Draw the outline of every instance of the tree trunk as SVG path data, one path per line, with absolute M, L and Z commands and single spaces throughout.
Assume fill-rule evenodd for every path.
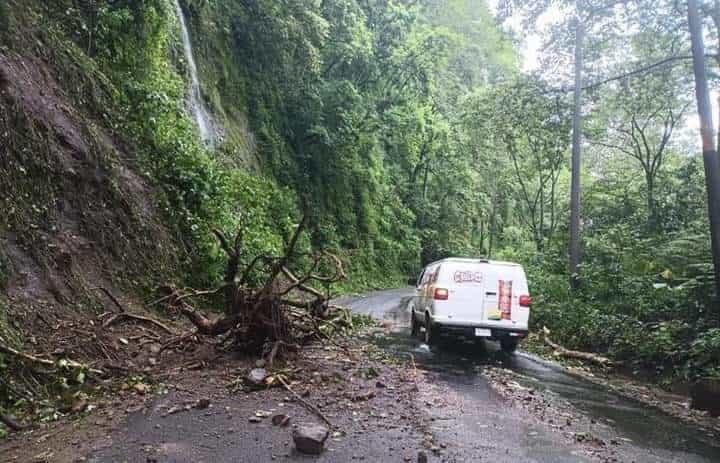
M 496 218 L 497 212 L 496 207 L 497 201 L 497 190 L 493 191 L 491 210 L 491 214 L 489 228 L 489 235 L 488 244 L 487 259 L 491 258 L 493 249 L 495 234 L 496 234 L 497 216 Z
M 485 232 L 485 221 L 482 217 L 480 220 L 479 227 L 479 243 L 478 250 L 479 248 L 484 255 Z
M 695 78 L 695 90 L 699 115 L 707 193 L 711 240 L 715 278 L 715 292 L 716 302 L 720 291 L 720 161 L 715 143 L 713 120 L 706 72 L 701 20 L 699 16 L 697 0 L 688 0 L 688 23 L 692 43 L 693 67 Z
M 429 167 L 429 163 L 425 163 L 423 181 L 422 197 L 424 201 L 427 199 L 428 183 Z
M 648 215 L 648 229 L 652 231 L 656 230 L 658 225 L 657 209 L 655 201 L 654 192 L 654 179 L 652 173 L 646 173 L 646 187 Z
M 581 150 L 582 110 L 582 75 L 584 27 L 580 17 L 578 4 L 575 37 L 575 50 L 574 105 L 572 147 L 571 209 L 570 226 L 570 247 L 569 251 L 570 257 L 569 267 L 571 287 L 575 289 L 579 286 L 579 267 L 581 259 L 580 221 L 581 207 Z
M 426 203 L 428 187 L 428 178 L 429 166 L 427 162 L 424 165 L 423 181 L 422 188 L 422 201 L 417 219 L 418 226 L 421 230 L 426 227 L 426 217 L 427 205 Z

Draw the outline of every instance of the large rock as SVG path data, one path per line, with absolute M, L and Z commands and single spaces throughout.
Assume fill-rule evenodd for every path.
M 698 381 L 691 387 L 691 407 L 695 409 L 707 411 L 711 416 L 716 417 L 720 416 L 720 379 L 714 379 L 706 378 Z
M 299 423 L 293 431 L 293 440 L 298 451 L 308 454 L 319 454 L 323 451 L 325 442 L 329 434 L 329 430 L 325 427 L 321 425 L 313 423 Z
M 263 368 L 255 368 L 250 371 L 246 377 L 246 382 L 249 386 L 254 387 L 260 387 L 265 386 L 265 381 L 268 376 L 268 372 Z

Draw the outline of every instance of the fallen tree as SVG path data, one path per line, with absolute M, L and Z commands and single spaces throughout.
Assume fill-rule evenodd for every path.
M 181 314 L 193 324 L 199 334 L 209 336 L 223 336 L 223 342 L 229 341 L 246 351 L 265 354 L 271 362 L 280 351 L 296 348 L 309 338 L 320 337 L 317 321 L 328 317 L 333 308 L 329 304 L 329 286 L 346 278 L 341 259 L 328 252 L 321 252 L 310 256 L 310 262 L 303 274 L 290 270 L 290 263 L 296 255 L 296 246 L 305 224 L 304 217 L 290 239 L 283 255 L 279 257 L 260 255 L 255 257 L 246 265 L 242 266 L 242 232 L 238 231 L 232 242 L 219 230 L 213 231 L 227 259 L 223 285 L 217 289 L 200 291 L 184 290 L 166 286 L 160 289 L 166 293 L 156 303 L 162 302 L 171 310 Z M 193 299 L 223 293 L 224 308 L 222 316 L 208 317 L 189 302 Z M 251 285 L 251 278 L 259 273 L 265 274 L 261 284 Z M 324 292 L 316 288 L 313 284 L 323 284 L 327 287 Z M 329 274 L 320 274 L 323 269 Z
M 587 361 L 604 367 L 615 366 L 615 362 L 608 358 L 594 353 L 579 351 L 568 349 L 556 343 L 552 342 L 549 338 L 550 330 L 544 326 L 542 330 L 541 337 L 546 344 L 553 349 L 555 355 L 566 358 L 570 358 Z

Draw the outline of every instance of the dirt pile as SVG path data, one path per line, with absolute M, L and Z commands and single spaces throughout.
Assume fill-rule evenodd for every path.
M 0 234 L 6 270 L 6 293 L 13 305 L 41 301 L 64 304 L 76 302 L 83 298 L 98 299 L 88 289 L 99 286 L 111 288 L 137 285 L 143 277 L 172 267 L 175 251 L 173 241 L 156 208 L 156 194 L 144 179 L 132 169 L 132 157 L 115 141 L 112 133 L 73 105 L 66 97 L 55 70 L 37 58 L 0 54 L 0 135 L 3 139 L 4 150 L 0 167 L 0 188 L 4 192 L 0 202 L 6 214 L 0 226 Z

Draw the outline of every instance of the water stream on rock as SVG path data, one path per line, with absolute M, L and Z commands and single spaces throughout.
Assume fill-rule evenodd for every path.
M 202 97 L 199 77 L 185 16 L 178 0 L 175 0 L 175 5 L 181 28 L 181 33 L 185 57 L 190 77 L 190 86 L 188 106 L 197 124 L 201 138 L 210 148 L 214 147 L 216 140 L 216 133 L 213 120 L 205 105 Z

